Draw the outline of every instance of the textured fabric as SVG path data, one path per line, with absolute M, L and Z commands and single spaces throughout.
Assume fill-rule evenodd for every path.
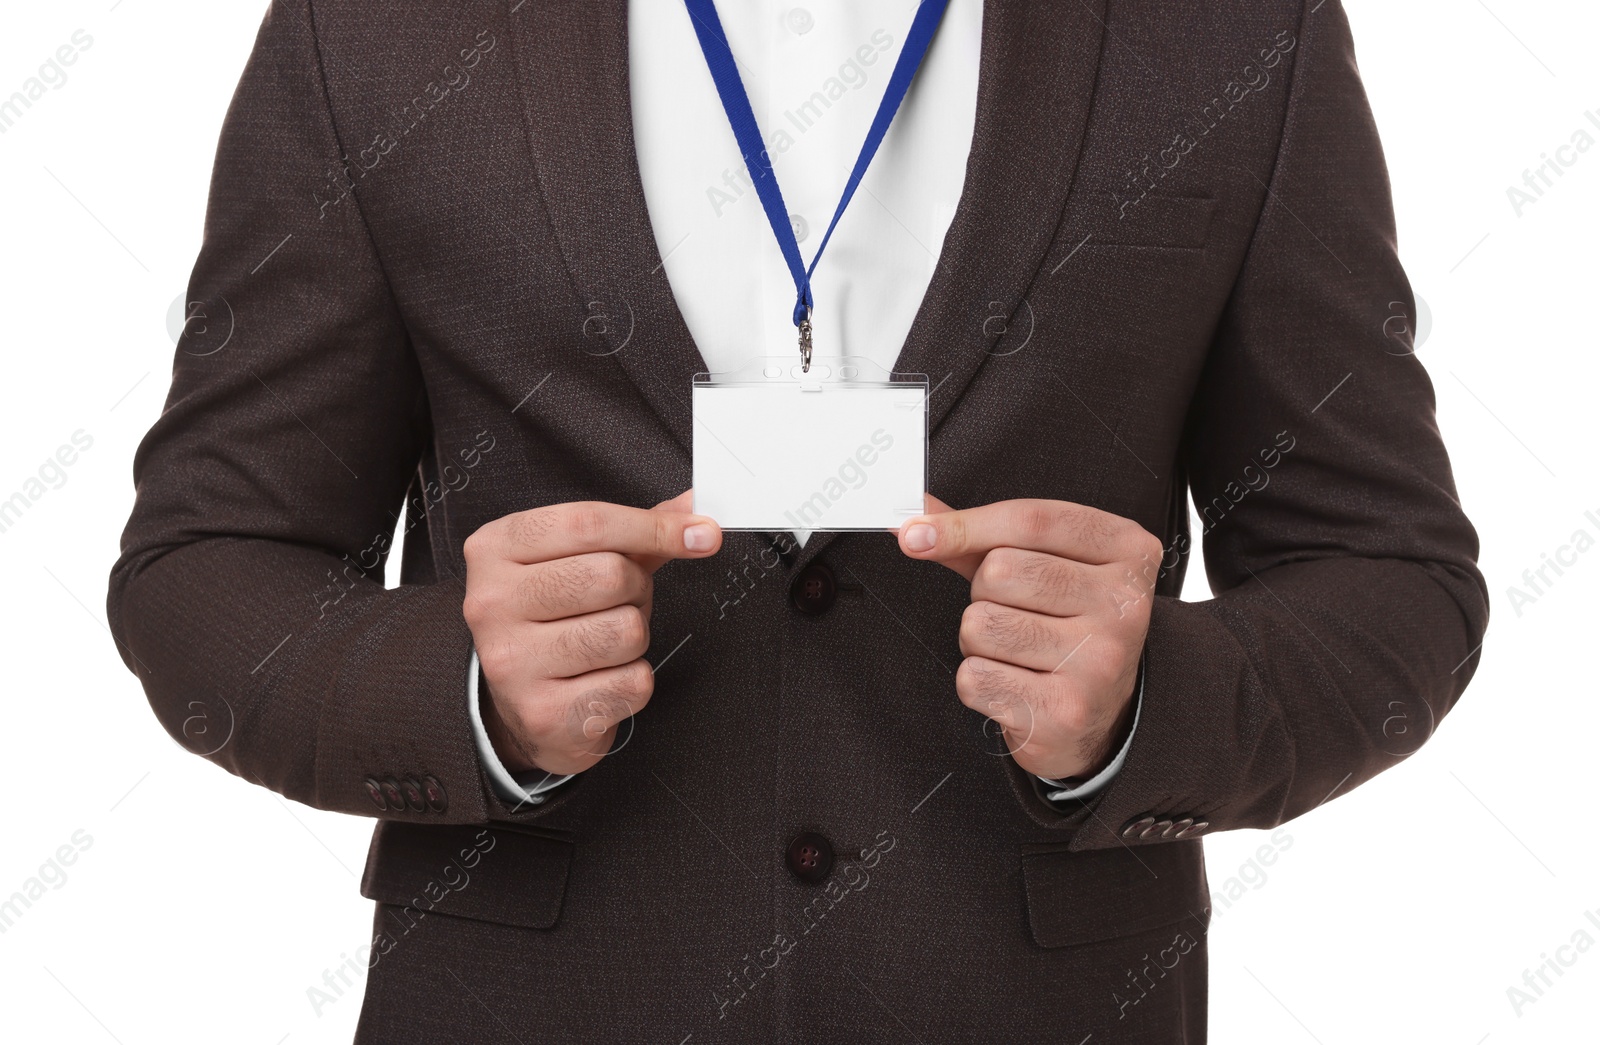
M 649 225 L 629 130 L 625 0 L 417 3 L 287 0 L 273 5 L 226 122 L 190 300 L 229 302 L 237 330 L 221 351 L 180 342 L 167 408 L 135 456 L 137 495 L 107 607 L 119 648 L 170 734 L 234 773 L 317 808 L 379 816 L 367 778 L 432 776 L 449 804 L 382 811 L 361 887 L 379 906 L 358 1041 L 692 1042 L 1203 1042 L 1207 895 L 1199 840 L 1121 834 L 1142 819 L 1202 818 L 1215 830 L 1279 825 L 1391 767 L 1431 733 L 1471 677 L 1488 610 L 1473 531 L 1458 506 L 1423 367 L 1382 331 L 1393 302 L 1413 299 L 1397 259 L 1385 170 L 1340 3 L 988 3 L 974 137 L 962 200 L 898 366 L 931 374 L 931 491 L 957 507 L 1028 495 L 1078 501 L 1136 520 L 1173 548 L 1153 608 L 1139 730 L 1116 780 L 1080 809 L 1058 812 L 953 694 L 957 629 L 970 589 L 953 571 L 903 557 L 886 534 L 820 534 L 786 557 L 760 534 L 730 534 L 717 558 L 668 564 L 656 576 L 652 623 L 656 694 L 615 753 L 534 808 L 511 812 L 484 778 L 461 691 L 472 643 L 462 617 L 462 541 L 487 520 L 536 505 L 590 498 L 647 507 L 689 486 L 688 380 L 703 364 L 674 304 Z M 803 618 L 789 607 L 789 578 L 819 560 L 848 585 L 828 614 Z M 784 868 L 789 841 L 806 829 L 828 837 L 841 860 L 826 883 L 807 886 Z M 1190 488 L 1206 521 L 1203 549 L 1214 600 L 1180 603 Z M 410 526 L 397 589 L 383 590 L 378 563 L 401 510 Z M 355 191 L 339 195 L 341 155 Z

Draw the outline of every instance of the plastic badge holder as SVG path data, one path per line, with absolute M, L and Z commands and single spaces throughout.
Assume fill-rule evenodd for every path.
M 927 375 L 891 373 L 865 357 L 815 359 L 808 374 L 792 356 L 756 358 L 734 372 L 695 375 L 692 391 L 694 513 L 710 516 L 726 530 L 801 531 L 883 530 L 923 512 L 927 473 L 927 417 L 928 383 Z

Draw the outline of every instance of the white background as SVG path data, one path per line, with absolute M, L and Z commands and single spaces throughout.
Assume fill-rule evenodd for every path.
M 1506 589 L 1583 527 L 1600 536 L 1595 438 L 1599 148 L 1581 158 L 1540 202 L 1515 215 L 1505 190 L 1587 124 L 1585 110 L 1600 112 L 1600 9 L 1580 0 L 1347 0 L 1366 82 L 1389 155 L 1405 263 L 1433 321 L 1420 354 L 1432 374 L 1464 504 L 1480 532 L 1495 615 L 1476 681 L 1434 740 L 1409 762 L 1286 827 L 1291 844 L 1242 897 L 1218 913 L 1212 933 L 1212 1040 L 1224 1043 L 1563 1043 L 1596 1040 L 1600 948 L 1582 955 L 1538 1002 L 1515 1012 L 1506 991 L 1581 928 L 1600 905 L 1600 829 L 1593 811 L 1600 548 L 1586 554 L 1534 603 L 1514 609 Z M 14 492 L 79 428 L 94 444 L 18 524 L 0 536 L 0 623 L 7 683 L 0 756 L 6 811 L 0 839 L 0 898 L 10 894 L 80 828 L 94 839 L 67 875 L 0 937 L 0 1033 L 13 1042 L 349 1042 L 360 1002 L 353 993 L 315 1014 L 306 990 L 369 936 L 370 905 L 356 893 L 371 822 L 294 806 L 183 751 L 163 734 L 105 632 L 105 581 L 131 501 L 130 456 L 163 399 L 173 349 L 165 314 L 183 289 L 197 247 L 215 138 L 264 6 L 187 0 L 9 2 L 0 20 L 0 97 L 7 96 L 79 28 L 94 38 L 68 76 L 0 137 L 4 407 L 0 422 L 0 499 Z M 1207 840 L 1213 889 L 1238 876 L 1266 836 L 1245 832 Z M 1188 596 L 1206 595 L 1197 569 Z

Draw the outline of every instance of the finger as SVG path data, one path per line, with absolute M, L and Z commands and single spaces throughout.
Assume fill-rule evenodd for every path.
M 1081 615 L 1097 610 L 1111 610 L 1116 600 L 1114 567 L 1096 567 L 1058 556 L 1016 548 L 1000 547 L 983 557 L 972 579 L 971 598 L 973 602 L 985 601 L 1060 617 Z
M 656 512 L 693 514 L 693 487 L 672 498 L 661 502 L 651 510 Z M 669 557 L 643 554 L 636 554 L 631 557 L 652 574 L 668 561 Z
M 538 696 L 520 705 L 513 715 L 515 733 L 536 748 L 537 766 L 552 774 L 582 773 L 611 751 L 619 723 L 644 707 L 653 690 L 653 675 L 647 662 L 636 660 L 624 665 L 597 670 L 572 678 L 547 683 Z
M 633 559 L 615 552 L 596 552 L 525 566 L 510 566 L 518 577 L 512 603 L 513 611 L 519 619 L 546 622 L 583 615 L 626 604 L 647 608 L 653 583 L 649 571 Z
M 964 705 L 992 720 L 1005 733 L 1013 751 L 1033 738 L 1042 721 L 1039 711 L 1045 697 L 1044 686 L 1037 672 L 984 657 L 966 657 L 958 668 L 955 682 L 958 697 Z
M 493 692 L 494 699 L 483 702 L 484 717 L 499 752 L 515 752 L 523 762 L 555 775 L 585 771 L 611 750 L 618 724 L 647 705 L 653 690 L 653 671 L 647 662 L 638 658 L 624 665 L 599 669 L 570 678 L 528 681 Z
M 971 509 L 928 514 L 907 521 L 900 527 L 900 546 L 910 557 L 951 563 L 968 556 L 981 555 L 1002 546 L 1043 552 L 1096 565 L 1149 556 L 1157 541 L 1134 522 L 1091 507 L 1063 501 L 1024 499 L 998 502 Z
M 654 506 L 652 510 L 659 511 L 680 512 L 693 513 L 693 487 L 676 496 L 663 501 Z
M 573 502 L 514 513 L 484 526 L 468 540 L 468 555 L 479 554 L 529 564 L 593 552 L 609 551 L 667 560 L 680 557 L 701 558 L 716 553 L 721 543 L 721 529 L 710 518 L 683 512 L 649 510 L 599 502 Z
M 575 745 L 575 750 L 599 757 L 609 752 L 611 738 L 617 725 L 637 713 L 648 703 L 653 691 L 653 673 L 650 664 L 642 659 L 636 659 L 624 665 L 597 670 L 559 682 L 557 692 L 567 703 L 567 734 Z
M 982 560 L 982 555 L 969 555 L 942 562 L 965 578 L 970 581 Z M 957 511 L 950 506 L 930 493 L 924 493 L 925 514 L 947 513 Z M 904 533 L 906 523 L 895 532 Z
M 991 602 L 973 602 L 964 612 L 958 635 L 961 652 L 968 657 L 981 657 L 1048 674 L 1059 672 L 1079 651 L 1091 636 L 1078 620 L 1062 618 L 1009 607 Z
M 522 644 L 536 653 L 531 670 L 540 679 L 569 678 L 602 668 L 619 666 L 642 656 L 649 646 L 648 620 L 641 608 L 630 604 L 552 622 L 531 624 Z
M 1054 778 L 1076 775 L 1092 765 L 1108 733 L 1102 725 L 1088 722 L 1086 706 L 1056 677 L 980 657 L 968 657 L 957 670 L 957 694 L 965 705 L 986 716 L 1001 731 L 1010 754 L 1024 770 Z

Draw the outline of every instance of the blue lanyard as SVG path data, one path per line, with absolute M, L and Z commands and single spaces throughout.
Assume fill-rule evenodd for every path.
M 811 358 L 812 275 L 838 223 L 878 149 L 924 57 L 949 0 L 921 0 L 879 106 L 831 222 L 808 269 L 803 262 L 772 165 L 713 0 L 684 0 L 711 74 L 757 192 L 796 286 L 797 298 L 792 318 L 798 329 L 803 368 L 808 371 Z

